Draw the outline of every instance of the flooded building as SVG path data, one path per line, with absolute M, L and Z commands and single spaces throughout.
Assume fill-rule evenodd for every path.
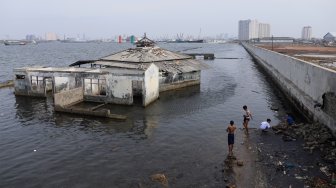
M 125 50 L 99 59 L 94 61 L 80 61 L 73 64 L 71 66 L 86 64 L 90 63 L 95 67 L 119 69 L 127 69 L 136 67 L 140 67 L 144 68 L 148 67 L 151 63 L 155 64 L 159 69 L 159 84 L 160 92 L 175 89 L 192 85 L 200 84 L 201 70 L 207 68 L 207 65 L 200 62 L 192 57 L 188 55 L 170 51 L 156 46 L 154 42 L 149 39 L 145 37 L 136 43 L 137 47 Z M 134 85 L 141 84 L 142 83 L 134 83 Z M 135 90 L 135 95 L 137 92 Z
M 191 85 L 200 84 L 201 69 L 207 66 L 194 59 L 190 56 L 169 51 L 155 46 L 154 42 L 145 37 L 137 43 L 137 47 L 129 49 L 92 61 L 79 61 L 70 65 L 70 67 L 26 67 L 14 69 L 14 82 L 16 95 L 34 96 L 46 97 L 49 92 L 53 95 L 56 110 L 65 111 L 65 109 L 74 104 L 87 101 L 94 102 L 130 105 L 134 103 L 134 98 L 141 98 L 143 106 L 147 106 L 159 97 L 159 92 L 183 87 Z M 87 67 L 84 65 L 92 65 Z

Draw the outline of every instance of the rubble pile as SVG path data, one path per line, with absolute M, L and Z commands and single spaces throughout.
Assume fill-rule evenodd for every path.
M 336 165 L 336 138 L 332 134 L 330 130 L 325 126 L 318 123 L 311 124 L 298 124 L 291 126 L 286 126 L 282 124 L 272 127 L 272 128 L 276 134 L 283 134 L 283 141 L 294 141 L 299 138 L 303 138 L 305 142 L 303 146 L 304 149 L 312 153 L 315 150 L 320 150 L 323 156 L 322 156 L 325 161 L 330 164 Z
M 318 168 L 328 179 L 323 179 L 316 177 L 312 179 L 307 176 L 300 176 L 303 172 L 314 168 L 312 165 L 311 167 L 296 165 L 291 165 L 290 163 L 282 162 L 280 160 L 284 161 L 288 160 L 286 155 L 283 153 L 284 159 L 277 158 L 279 161 L 276 165 L 278 171 L 282 171 L 285 175 L 289 169 L 297 167 L 301 173 L 295 174 L 295 179 L 302 179 L 306 180 L 306 185 L 310 185 L 312 187 L 331 187 L 331 185 L 336 185 L 336 138 L 332 135 L 331 130 L 327 127 L 318 123 L 306 124 L 295 124 L 291 126 L 288 126 L 282 123 L 278 125 L 273 127 L 272 128 L 275 134 L 281 134 L 283 141 L 287 142 L 291 141 L 295 141 L 298 139 L 303 139 L 304 143 L 302 145 L 303 149 L 311 153 L 315 151 L 319 151 L 324 162 L 322 163 L 319 162 L 315 164 Z M 276 155 L 272 156 L 276 157 Z

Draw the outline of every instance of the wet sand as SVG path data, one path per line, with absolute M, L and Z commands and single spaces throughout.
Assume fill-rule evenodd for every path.
M 256 129 L 250 129 L 248 134 L 241 128 L 236 131 L 235 136 L 242 139 L 235 139 L 241 142 L 235 142 L 234 149 L 234 157 L 227 156 L 223 163 L 223 173 L 224 181 L 227 187 L 261 187 L 259 188 L 267 187 L 267 181 L 263 175 L 264 171 L 257 163 L 258 155 L 257 145 L 256 143 L 258 135 L 256 135 Z M 242 166 L 237 163 L 241 163 L 242 161 Z

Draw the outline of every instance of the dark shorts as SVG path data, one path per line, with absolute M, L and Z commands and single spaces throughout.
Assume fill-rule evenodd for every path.
M 246 123 L 244 122 L 249 122 L 250 118 L 251 117 L 248 117 L 244 116 L 243 122 Z
M 228 134 L 228 145 L 234 144 L 234 134 Z

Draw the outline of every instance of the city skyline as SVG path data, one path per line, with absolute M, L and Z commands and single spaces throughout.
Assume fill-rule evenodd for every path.
M 221 34 L 226 34 L 229 36 L 238 36 L 238 21 L 248 19 L 259 20 L 272 26 L 271 35 L 278 36 L 284 36 L 300 38 L 302 31 L 302 27 L 309 25 L 314 29 L 313 38 L 322 38 L 327 32 L 336 32 L 336 24 L 332 24 L 328 20 L 336 15 L 333 9 L 336 2 L 332 0 L 309 1 L 299 0 L 295 1 L 283 0 L 275 0 L 271 2 L 267 0 L 255 0 L 247 3 L 243 0 L 239 0 L 232 2 L 218 0 L 204 1 L 199 0 L 171 1 L 144 0 L 140 2 L 132 0 L 128 0 L 117 2 L 113 2 L 106 0 L 99 0 L 95 1 L 85 0 L 77 0 L 67 1 L 63 0 L 55 1 L 33 0 L 29 1 L 9 0 L 4 0 L 2 3 L 2 10 L 0 13 L 0 22 L 2 25 L 0 32 L 0 39 L 13 38 L 25 38 L 26 35 L 31 34 L 38 36 L 45 36 L 46 33 L 57 33 L 61 39 L 65 35 L 72 37 L 85 34 L 88 38 L 109 38 L 119 35 L 132 35 L 141 36 L 145 32 L 152 38 L 168 37 L 172 38 L 181 33 L 194 37 L 215 36 Z

